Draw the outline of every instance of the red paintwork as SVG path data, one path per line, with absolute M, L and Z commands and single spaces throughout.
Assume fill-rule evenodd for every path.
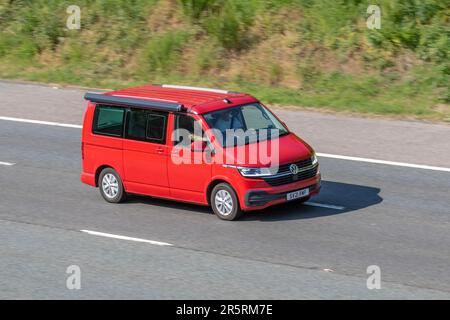
M 207 192 L 212 183 L 219 181 L 226 181 L 236 190 L 242 210 L 249 210 L 260 209 L 286 201 L 282 200 L 272 201 L 263 206 L 255 207 L 247 207 L 244 200 L 247 190 L 261 190 L 270 193 L 279 193 L 297 190 L 320 182 L 320 172 L 315 178 L 275 187 L 270 186 L 262 179 L 254 179 L 244 178 L 237 169 L 225 167 L 221 164 L 188 164 L 176 165 L 171 160 L 171 154 L 175 151 L 170 140 L 173 129 L 174 115 L 170 112 L 167 129 L 167 144 L 164 145 L 92 134 L 92 126 L 95 104 L 89 102 L 85 115 L 82 136 L 83 165 L 81 178 L 82 182 L 97 187 L 96 176 L 103 167 L 111 167 L 117 171 L 123 181 L 126 192 L 165 198 L 182 201 L 208 205 Z M 159 86 L 147 85 L 145 86 L 109 92 L 104 94 L 110 95 L 152 99 L 176 102 L 184 105 L 187 109 L 188 114 L 200 122 L 204 130 L 208 130 L 206 123 L 200 114 L 220 109 L 259 101 L 250 95 L 239 93 L 227 94 L 192 90 L 165 88 Z M 310 157 L 313 151 L 311 147 L 293 133 L 279 138 L 280 156 L 280 164 L 290 163 Z M 236 163 L 237 159 L 233 155 L 240 149 L 245 149 L 246 161 L 251 150 L 250 145 L 224 149 L 216 142 L 214 138 L 210 137 L 217 151 L 216 156 L 225 156 L 228 164 L 235 164 L 254 167 L 262 164 Z M 312 195 L 318 194 L 319 190 L 315 190 Z M 226 97 L 231 103 L 223 101 Z

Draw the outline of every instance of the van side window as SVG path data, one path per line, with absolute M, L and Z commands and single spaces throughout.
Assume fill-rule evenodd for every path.
M 129 120 L 126 132 L 126 137 L 134 140 L 138 140 L 145 141 L 162 144 L 165 144 L 166 137 L 167 119 L 168 115 L 167 113 L 151 111 L 139 109 L 135 109 L 131 108 L 129 115 Z
M 117 107 L 104 106 L 98 105 L 95 110 L 93 125 L 93 132 L 97 134 L 119 137 L 122 137 L 124 120 L 125 109 Z
M 167 115 L 155 114 L 151 114 L 151 112 L 148 116 L 147 121 L 146 135 L 146 139 L 157 142 L 161 143 L 165 143 L 166 123 Z
M 203 131 L 201 127 L 200 123 L 190 116 L 182 114 L 176 114 L 174 118 L 175 123 L 174 124 L 173 145 L 176 146 L 189 147 L 193 141 L 200 141 L 205 140 Z

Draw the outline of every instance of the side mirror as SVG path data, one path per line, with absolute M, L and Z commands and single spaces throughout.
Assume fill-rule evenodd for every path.
M 208 145 L 207 142 L 203 141 L 193 141 L 191 144 L 191 151 L 196 152 L 203 152 L 207 149 Z

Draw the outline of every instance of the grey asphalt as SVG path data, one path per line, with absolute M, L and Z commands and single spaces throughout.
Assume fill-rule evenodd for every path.
M 278 299 L 345 299 L 450 299 L 450 173 L 320 158 L 324 180 L 323 191 L 314 202 L 344 206 L 344 211 L 294 204 L 289 204 L 246 215 L 242 220 L 235 222 L 219 221 L 208 208 L 137 196 L 120 205 L 106 204 L 96 189 L 80 184 L 80 130 L 0 120 L 0 161 L 15 162 L 13 167 L 0 166 L 0 299 L 94 298 L 183 299 Z M 303 112 L 288 116 L 291 128 L 309 141 L 307 134 L 315 135 L 313 145 L 322 152 L 368 157 L 384 143 L 393 145 L 396 138 L 384 140 L 386 132 L 403 131 L 405 127 L 422 132 L 433 142 L 425 143 L 412 134 L 403 137 L 403 145 L 377 156 L 382 159 L 433 165 L 449 166 L 448 126 L 402 121 L 382 120 L 379 135 L 366 138 L 358 132 L 348 133 L 355 140 L 361 140 L 350 149 L 338 138 L 355 128 L 375 128 L 378 120 L 351 118 Z M 39 86 L 0 83 L 0 115 L 79 124 L 83 106 L 71 107 L 76 99 L 81 103 L 80 90 L 65 90 Z M 97 231 L 172 243 L 174 247 L 160 247 L 149 244 L 99 237 L 81 233 L 82 228 Z M 70 265 L 79 265 L 82 273 L 82 290 L 67 290 L 66 285 L 66 268 Z M 377 264 L 381 269 L 382 290 L 368 290 L 366 286 L 366 267 Z M 315 132 L 312 126 L 300 128 L 304 117 L 315 119 L 323 129 Z M 413 154 L 420 148 L 436 152 L 430 158 Z M 328 134 L 335 129 L 339 133 L 334 136 Z
M 278 114 L 289 126 L 291 130 L 298 133 L 315 147 L 316 151 L 341 155 L 370 158 L 435 166 L 450 167 L 450 124 L 433 124 L 415 121 L 400 121 L 380 119 L 366 119 L 341 115 L 309 112 L 305 111 L 295 111 L 291 109 L 276 109 Z M 88 89 L 63 89 L 56 87 L 31 84 L 19 84 L 0 80 L 0 116 L 20 117 L 21 118 L 77 124 L 81 125 L 86 103 L 83 98 Z

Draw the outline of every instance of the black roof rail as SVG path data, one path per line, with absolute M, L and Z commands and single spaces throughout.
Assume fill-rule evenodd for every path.
M 122 106 L 131 106 L 151 109 L 161 111 L 169 111 L 176 112 L 185 111 L 183 104 L 169 102 L 150 100 L 144 99 L 113 96 L 87 92 L 83 98 L 95 103 L 104 104 L 110 104 Z

